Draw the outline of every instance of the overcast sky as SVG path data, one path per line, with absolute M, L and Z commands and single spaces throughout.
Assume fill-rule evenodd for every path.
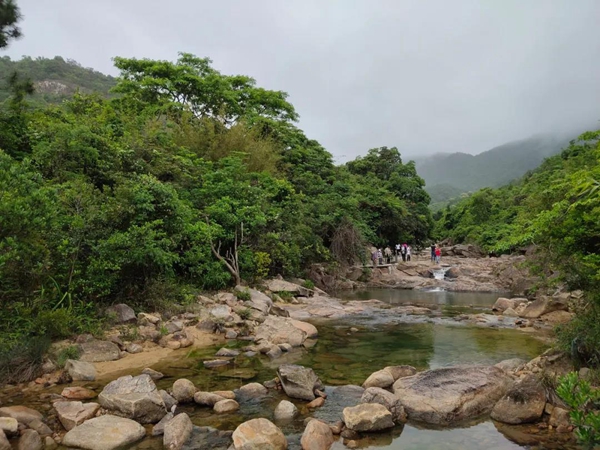
M 17 0 L 25 17 L 21 25 L 25 36 L 2 53 L 18 59 L 21 55 L 71 58 L 88 67 L 116 75 L 110 58 L 117 56 L 175 60 L 180 51 L 211 57 L 216 68 L 226 74 L 252 75 L 262 87 L 286 91 L 301 117 L 299 125 L 310 138 L 318 139 L 341 163 L 379 145 L 397 146 L 403 154 L 412 156 L 455 151 L 478 153 L 500 144 L 542 132 L 600 124 L 600 0 L 210 0 Z

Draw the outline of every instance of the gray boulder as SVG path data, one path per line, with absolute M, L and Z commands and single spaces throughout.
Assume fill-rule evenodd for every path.
M 383 405 L 376 403 L 366 403 L 351 407 L 344 408 L 343 413 L 343 419 L 348 429 L 359 432 L 372 432 L 394 427 L 394 423 L 392 413 Z
M 375 387 L 382 388 L 386 388 L 391 387 L 396 380 L 394 378 L 390 372 L 384 369 L 372 373 L 362 385 L 365 388 Z
M 392 418 L 395 423 L 403 423 L 407 421 L 407 416 L 402 405 L 397 397 L 389 391 L 376 387 L 370 387 L 366 389 L 361 398 L 361 403 L 375 403 L 383 405 L 386 409 L 392 413 Z
M 189 417 L 185 412 L 176 416 L 164 425 L 163 445 L 166 450 L 181 450 L 186 442 L 190 438 L 193 429 L 193 425 Z
M 95 367 L 91 363 L 87 362 L 68 359 L 65 364 L 65 369 L 69 374 L 74 381 L 94 381 L 97 375 Z
M 17 450 L 44 450 L 44 445 L 40 436 L 36 431 L 29 429 L 24 430 L 18 442 Z
M 105 415 L 89 420 L 69 431 L 64 437 L 62 443 L 64 446 L 87 450 L 116 450 L 141 440 L 145 435 L 145 429 L 138 423 L 130 419 L 108 415 Z
M 166 413 L 166 407 L 163 399 L 149 375 L 143 374 L 135 377 L 125 376 L 117 379 L 108 384 L 99 395 L 98 399 L 102 407 L 110 411 L 114 411 L 125 417 L 136 420 L 141 423 L 155 423 L 161 420 Z
M 269 342 L 273 344 L 279 344 L 288 343 L 293 347 L 297 347 L 301 346 L 308 336 L 305 332 L 293 325 L 292 319 L 273 316 L 268 316 L 262 324 L 260 324 L 255 333 L 256 341 L 258 342 L 262 341 Z
M 8 417 L 16 419 L 20 423 L 27 425 L 36 420 L 43 420 L 42 414 L 36 410 L 23 406 L 17 405 L 19 406 L 12 406 L 4 407 L 0 408 L 0 417 Z
M 512 384 L 512 378 L 501 369 L 493 366 L 456 366 L 425 371 L 413 376 L 399 379 L 393 386 L 394 393 L 398 397 L 410 420 L 439 425 L 447 425 L 489 413 L 500 398 L 505 395 Z
M 315 400 L 314 389 L 322 389 L 322 384 L 317 376 L 312 369 L 298 365 L 288 364 L 284 364 L 278 368 L 277 373 L 285 393 L 290 397 L 310 401 Z
M 172 412 L 169 412 L 156 424 L 153 427 L 151 432 L 152 436 L 159 436 L 164 434 L 164 430 L 166 425 L 169 421 L 173 419 L 174 415 Z
M 69 431 L 87 420 L 93 418 L 100 407 L 100 405 L 96 403 L 88 403 L 84 404 L 79 401 L 60 401 L 53 404 L 59 419 L 65 429 Z
M 94 340 L 92 341 L 83 343 L 79 345 L 80 353 L 80 360 L 87 362 L 103 362 L 116 360 L 120 358 L 120 350 L 118 346 L 112 342 L 106 341 Z
M 543 315 L 555 311 L 564 310 L 568 310 L 568 300 L 561 298 L 553 298 L 544 296 L 527 305 L 523 311 L 519 313 L 519 316 L 523 318 L 534 319 L 538 318 Z
M 125 304 L 117 304 L 107 308 L 106 313 L 114 318 L 114 322 L 119 324 L 128 323 L 133 323 L 137 322 L 137 318 L 133 309 Z
M 273 304 L 273 302 L 268 296 L 261 292 L 256 290 L 240 286 L 236 286 L 235 290 L 242 292 L 248 292 L 250 295 L 250 300 L 245 302 L 244 304 L 249 307 L 258 311 L 264 315 L 268 315 Z
M 500 422 L 511 424 L 518 424 L 534 422 L 540 419 L 544 411 L 546 403 L 546 398 L 545 389 L 534 375 L 529 375 L 515 383 L 513 387 L 507 392 L 505 396 L 498 401 L 491 412 L 491 417 Z

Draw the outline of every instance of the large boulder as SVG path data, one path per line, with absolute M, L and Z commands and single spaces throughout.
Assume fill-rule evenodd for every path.
M 512 384 L 512 380 L 508 374 L 498 367 L 492 366 L 458 366 L 429 370 L 412 376 L 399 379 L 393 386 L 394 393 L 398 397 L 410 420 L 418 421 L 430 424 L 447 425 L 488 413 L 499 399 L 504 396 Z
M 495 405 L 491 413 L 491 417 L 500 422 L 511 424 L 518 424 L 534 422 L 540 419 L 544 411 L 546 403 L 546 397 L 545 390 L 535 375 L 529 375 L 515 383 L 511 389 Z
M 65 369 L 71 377 L 73 381 L 94 381 L 96 378 L 96 370 L 93 364 L 84 361 L 80 361 L 68 359 L 65 364 Z
M 309 323 L 294 319 L 290 319 L 290 323 L 295 327 L 302 331 L 306 334 L 306 338 L 311 339 L 318 337 L 318 332 L 317 328 L 313 325 Z
M 149 375 L 143 374 L 135 377 L 125 376 L 117 379 L 106 385 L 98 397 L 99 401 L 103 408 L 128 418 L 133 419 L 141 423 L 155 423 L 161 420 L 166 413 L 166 407 L 163 399 Z
M 351 407 L 344 408 L 343 413 L 343 421 L 348 429 L 359 432 L 372 432 L 394 427 L 394 423 L 392 413 L 383 405 L 376 403 L 366 403 Z
M 180 403 L 188 403 L 194 401 L 194 395 L 197 391 L 195 386 L 190 380 L 182 378 L 175 381 L 172 388 L 172 393 L 174 398 Z
M 415 367 L 408 365 L 399 365 L 395 366 L 388 366 L 383 369 L 391 374 L 394 380 L 397 381 L 398 379 L 414 375 L 417 373 L 417 369 Z
M 328 450 L 334 442 L 333 434 L 329 425 L 317 419 L 310 420 L 303 433 L 301 439 L 301 444 L 302 450 Z
M 288 364 L 284 364 L 278 368 L 277 373 L 285 393 L 290 397 L 310 401 L 315 399 L 314 390 L 322 388 L 322 385 L 318 377 L 312 369 L 298 365 Z
M 120 350 L 118 346 L 112 342 L 106 341 L 94 340 L 92 341 L 83 343 L 79 345 L 80 353 L 80 360 L 86 362 L 103 362 L 116 360 L 120 358 Z
M 264 282 L 266 288 L 270 291 L 274 293 L 287 292 L 295 295 L 307 297 L 311 295 L 314 292 L 295 283 L 293 283 L 279 279 L 271 279 Z
M 36 420 L 43 420 L 43 415 L 36 410 L 23 406 L 12 406 L 4 407 L 0 408 L 0 417 L 10 417 L 16 419 L 20 423 L 27 425 Z
M 390 372 L 384 369 L 382 369 L 371 374 L 363 384 L 362 387 L 367 388 L 374 387 L 383 388 L 387 388 L 393 385 L 394 382 L 396 381 Z
M 308 336 L 305 332 L 293 325 L 292 319 L 275 316 L 268 316 L 262 324 L 256 329 L 255 336 L 256 341 L 265 341 L 270 342 L 273 344 L 280 344 L 287 343 L 295 347 L 301 346 Z
M 496 301 L 492 307 L 492 311 L 498 311 L 503 312 L 508 309 L 512 309 L 514 310 L 520 305 L 528 302 L 527 298 L 514 298 L 508 299 L 510 298 L 499 297 Z
M 566 300 L 562 298 L 553 298 L 544 296 L 527 305 L 523 311 L 518 314 L 521 318 L 536 319 L 545 314 L 555 311 L 564 310 L 568 310 L 568 304 Z
M 407 416 L 399 399 L 392 393 L 384 389 L 376 387 L 370 387 L 366 389 L 361 398 L 361 403 L 375 403 L 383 405 L 386 409 L 392 413 L 392 418 L 395 423 L 403 423 L 407 421 Z
M 60 401 L 53 404 L 59 419 L 65 429 L 69 431 L 87 420 L 93 418 L 100 407 L 100 405 L 96 403 L 88 403 L 84 404 L 79 401 Z
M 40 436 L 36 430 L 28 429 L 23 431 L 18 443 L 17 450 L 44 450 L 44 445 Z
M 250 300 L 244 303 L 245 305 L 260 312 L 264 315 L 268 315 L 273 304 L 273 301 L 265 294 L 259 291 L 245 287 L 241 286 L 236 286 L 235 291 L 246 292 L 250 295 Z
M 176 416 L 165 424 L 163 435 L 163 445 L 166 450 L 181 450 L 192 434 L 193 425 L 189 417 L 185 412 Z
M 133 309 L 125 304 L 117 304 L 107 308 L 106 313 L 108 315 L 112 318 L 114 322 L 119 324 L 128 323 L 133 323 L 137 322 L 137 318 Z
M 237 427 L 232 436 L 234 449 L 239 450 L 287 450 L 287 441 L 284 435 L 280 429 L 267 419 L 261 418 L 256 418 L 243 423 Z
M 89 420 L 69 431 L 64 437 L 62 443 L 64 446 L 87 450 L 113 450 L 121 448 L 134 443 L 142 439 L 145 435 L 145 429 L 138 423 L 130 419 L 108 415 L 105 415 Z

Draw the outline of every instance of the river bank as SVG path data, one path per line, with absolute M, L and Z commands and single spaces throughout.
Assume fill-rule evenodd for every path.
M 197 401 L 179 401 L 175 411 L 187 414 L 192 423 L 230 432 L 222 436 L 192 429 L 189 439 L 205 443 L 208 435 L 231 443 L 231 432 L 249 420 L 266 417 L 274 421 L 283 432 L 291 447 L 298 445 L 305 428 L 304 421 L 312 417 L 326 421 L 337 432 L 336 422 L 343 417 L 343 409 L 360 403 L 365 388 L 360 387 L 376 369 L 402 364 L 411 366 L 421 375 L 427 369 L 435 371 L 458 363 L 491 367 L 502 359 L 522 357 L 517 367 L 510 367 L 510 384 L 532 374 L 557 368 L 564 372 L 564 361 L 552 353 L 536 359 L 546 346 L 531 336 L 550 331 L 541 318 L 549 312 L 527 319 L 492 312 L 491 296 L 486 305 L 471 304 L 470 299 L 454 305 L 442 305 L 426 296 L 434 294 L 423 291 L 421 301 L 413 298 L 403 302 L 349 299 L 343 300 L 281 280 L 271 280 L 267 293 L 240 287 L 237 293 L 221 293 L 200 299 L 196 310 L 166 320 L 154 314 L 142 313 L 133 316 L 124 306 L 116 309 L 123 323 L 112 330 L 103 342 L 113 344 L 119 351 L 115 360 L 90 362 L 96 371 L 95 381 L 74 381 L 69 385 L 83 387 L 101 395 L 108 383 L 126 375 L 138 375 L 147 367 L 162 372 L 165 377 L 154 381 L 156 387 L 149 390 L 176 397 L 178 379 L 190 380 L 191 385 L 180 381 L 195 393 L 231 390 L 222 400 L 231 400 L 232 412 L 220 412 Z M 61 371 L 51 373 L 29 385 L 10 387 L 0 394 L 1 406 L 26 404 L 41 412 L 52 433 L 45 437 L 48 430 L 35 430 L 39 435 L 59 443 L 65 438 L 64 425 L 56 408 L 56 402 L 78 401 L 64 397 Z M 290 395 L 274 377 L 280 367 L 291 363 L 304 365 L 324 384 L 323 397 L 328 396 L 321 407 L 308 407 L 309 402 Z M 333 445 L 365 445 L 376 442 L 383 446 L 392 446 L 399 435 L 414 436 L 423 424 L 412 419 L 409 411 L 407 426 L 401 421 L 390 431 L 375 438 L 368 432 L 348 433 Z M 541 412 L 540 423 L 526 429 L 506 427 L 494 421 L 493 429 L 505 429 L 499 435 L 522 434 L 519 444 L 527 440 L 569 442 L 570 433 L 557 434 L 548 429 L 551 415 Z M 79 337 L 83 360 L 115 357 L 114 347 L 84 337 Z M 300 412 L 291 424 L 280 424 L 272 414 L 283 400 L 293 402 Z M 152 438 L 152 428 L 146 427 L 148 438 L 131 448 L 163 448 L 163 438 Z M 128 414 L 103 400 L 94 415 Z M 489 419 L 479 422 L 481 414 L 477 414 L 472 425 L 493 441 Z M 471 349 L 465 337 L 476 336 L 477 347 Z M 525 340 L 532 353 L 519 353 Z M 479 355 L 488 357 L 460 359 L 460 355 Z M 392 385 L 380 387 L 394 395 Z M 258 391 L 260 395 L 247 397 L 248 391 Z M 355 385 L 337 392 L 336 386 Z M 524 301 L 525 309 L 535 303 Z

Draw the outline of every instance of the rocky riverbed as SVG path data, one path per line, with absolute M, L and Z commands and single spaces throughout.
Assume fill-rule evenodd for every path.
M 564 447 L 571 442 L 570 426 L 565 408 L 555 396 L 548 395 L 541 380 L 570 370 L 566 356 L 550 351 L 532 360 L 510 360 L 497 364 L 445 367 L 428 370 L 407 365 L 375 368 L 355 385 L 331 387 L 336 375 L 319 369 L 295 364 L 318 343 L 320 323 L 347 321 L 357 325 L 343 328 L 347 341 L 360 331 L 361 319 L 386 324 L 426 324 L 430 326 L 525 330 L 539 334 L 556 322 L 568 320 L 570 303 L 577 301 L 580 293 L 560 293 L 536 298 L 499 298 L 490 310 L 465 311 L 450 315 L 433 305 L 406 304 L 394 305 L 379 300 L 345 301 L 285 280 L 270 280 L 261 291 L 240 286 L 234 291 L 199 297 L 196 306 L 185 313 L 168 318 L 152 312 L 135 314 L 127 305 L 116 305 L 109 312 L 117 325 L 101 340 L 81 335 L 73 342 L 58 343 L 55 347 L 76 346 L 80 356 L 59 369 L 49 360 L 45 366 L 46 373 L 30 384 L 5 387 L 0 393 L 0 449 L 51 449 L 60 446 L 84 449 L 151 448 L 183 449 L 204 448 L 288 448 L 324 449 L 341 445 L 351 448 L 372 444 L 385 429 L 385 436 L 395 436 L 406 427 L 453 427 L 476 423 L 489 415 L 517 441 L 560 442 Z M 198 357 L 201 366 L 184 368 L 189 375 L 163 378 L 161 365 L 170 370 L 181 361 Z M 252 363 L 260 357 L 273 377 L 256 383 Z M 200 373 L 217 373 L 216 382 L 201 382 Z M 339 356 L 338 370 L 344 380 L 344 370 L 352 370 Z M 534 423 L 526 432 L 517 426 Z M 204 349 L 222 348 L 209 355 Z M 435 280 L 439 289 L 446 280 Z M 408 270 L 402 264 L 396 270 Z

